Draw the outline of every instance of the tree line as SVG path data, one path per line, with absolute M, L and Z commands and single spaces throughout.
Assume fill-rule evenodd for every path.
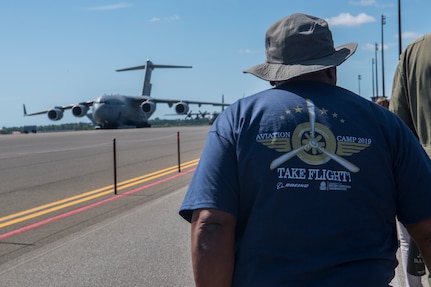
M 36 130 L 27 130 L 24 126 L 18 127 L 3 127 L 0 132 L 0 134 L 26 133 L 37 132 L 58 132 L 67 131 L 90 130 L 94 130 L 95 128 L 93 124 L 89 123 L 80 122 L 78 123 L 55 124 L 50 125 L 36 126 Z M 208 125 L 208 119 L 172 119 L 174 120 L 156 118 L 148 122 L 153 126 L 151 127 L 161 127 L 184 126 Z

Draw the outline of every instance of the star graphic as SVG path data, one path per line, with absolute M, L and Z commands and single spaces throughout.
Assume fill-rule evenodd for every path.
M 327 115 L 328 110 L 324 108 L 323 108 L 319 111 L 321 111 L 321 115 Z
M 295 108 L 295 112 L 297 113 L 301 113 L 303 109 L 304 108 L 298 106 Z
M 327 109 L 323 107 L 319 109 L 319 108 L 316 109 L 316 113 L 319 113 L 320 110 L 320 115 L 325 117 L 331 115 L 332 118 L 340 120 L 339 121 L 339 123 L 343 124 L 347 121 L 343 118 L 340 118 L 340 115 L 336 112 L 331 112 Z M 284 114 L 280 115 L 279 118 L 281 120 L 285 120 L 290 117 L 285 117 L 293 114 L 291 113 L 302 113 L 304 109 L 304 108 L 298 105 L 297 106 L 293 108 L 289 108 L 284 110 Z

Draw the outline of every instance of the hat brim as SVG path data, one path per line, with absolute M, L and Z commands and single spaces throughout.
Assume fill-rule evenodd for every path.
M 291 64 L 269 63 L 264 63 L 252 67 L 242 72 L 252 74 L 262 79 L 269 81 L 284 81 L 302 75 L 324 70 L 331 67 L 338 66 L 346 60 L 356 51 L 357 43 L 352 42 L 336 47 L 334 53 L 328 56 L 316 59 L 309 60 Z

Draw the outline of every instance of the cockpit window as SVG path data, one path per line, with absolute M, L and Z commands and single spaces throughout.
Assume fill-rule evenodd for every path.
M 96 103 L 100 104 L 104 104 L 114 106 L 114 105 L 118 106 L 122 106 L 123 105 L 122 101 L 115 99 L 98 98 L 95 102 Z

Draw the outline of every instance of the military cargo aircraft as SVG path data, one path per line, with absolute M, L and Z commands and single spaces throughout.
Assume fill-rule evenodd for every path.
M 55 121 L 62 119 L 64 111 L 70 109 L 73 115 L 77 117 L 82 117 L 87 116 L 92 122 L 96 128 L 104 129 L 123 128 L 135 128 L 150 127 L 149 119 L 156 110 L 156 104 L 161 103 L 168 104 L 169 108 L 173 106 L 177 115 L 187 115 L 189 111 L 189 105 L 194 104 L 199 106 L 204 105 L 220 106 L 222 107 L 230 105 L 223 103 L 198 101 L 174 99 L 164 99 L 151 97 L 151 73 L 156 68 L 193 68 L 189 66 L 159 65 L 154 64 L 148 59 L 144 65 L 116 70 L 118 72 L 145 69 L 142 93 L 140 96 L 112 95 L 103 95 L 94 100 L 91 100 L 69 105 L 61 106 L 57 106 L 47 110 L 28 114 L 24 104 L 24 116 L 31 116 L 43 114 L 47 114 L 49 119 Z

